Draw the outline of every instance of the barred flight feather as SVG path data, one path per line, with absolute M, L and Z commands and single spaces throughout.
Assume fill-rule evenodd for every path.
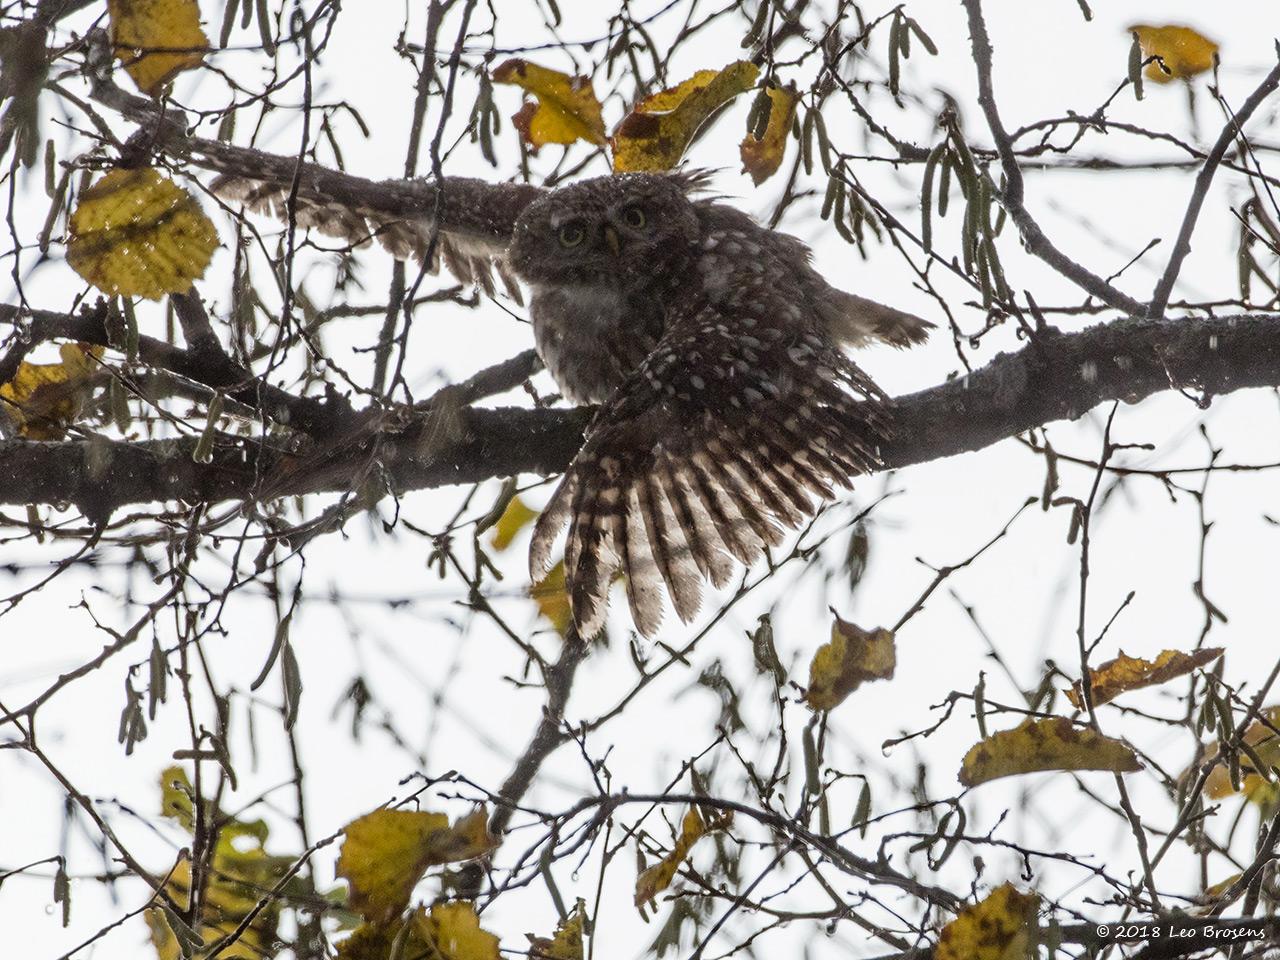
M 295 224 L 361 248 L 375 239 L 397 260 L 414 260 L 436 274 L 442 265 L 463 284 L 474 284 L 491 297 L 496 293 L 495 274 L 515 303 L 524 304 L 521 289 L 505 258 L 508 235 L 500 231 L 491 237 L 474 231 L 450 230 L 447 224 L 436 232 L 430 215 L 409 217 L 346 202 L 299 187 L 295 200 Z M 287 221 L 291 184 L 231 175 L 217 177 L 209 187 L 215 194 L 230 202 L 243 204 L 248 211 Z M 465 188 L 467 181 L 458 178 L 455 190 Z M 429 264 L 427 258 L 435 232 L 435 243 Z M 485 184 L 497 194 L 501 187 Z
M 668 596 L 680 621 L 689 622 L 700 611 L 704 579 L 721 589 L 731 580 L 737 564 L 752 565 L 815 514 L 816 503 L 878 465 L 877 446 L 889 429 L 883 394 L 829 339 L 811 330 L 799 334 L 755 330 L 751 376 L 725 373 L 736 368 L 723 362 L 743 352 L 728 318 L 706 305 L 673 323 L 657 348 L 598 414 L 584 445 L 535 527 L 531 556 L 531 572 L 538 578 L 549 565 L 553 542 L 568 523 L 565 569 L 573 616 L 581 636 L 590 637 L 604 626 L 610 584 L 621 572 L 635 628 L 646 637 L 658 632 Z M 719 364 L 699 365 L 689 362 L 690 355 L 721 358 Z

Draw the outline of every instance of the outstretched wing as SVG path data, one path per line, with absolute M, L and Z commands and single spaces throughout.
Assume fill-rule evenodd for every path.
M 397 259 L 415 259 L 435 272 L 442 263 L 463 283 L 476 283 L 492 296 L 496 273 L 513 299 L 521 301 L 519 289 L 504 257 L 516 220 L 523 209 L 544 191 L 528 184 L 492 183 L 472 178 L 446 177 L 442 181 L 410 180 L 372 181 L 312 165 L 288 161 L 286 177 L 278 164 L 264 164 L 262 170 L 218 176 L 210 188 L 229 202 L 241 203 L 251 211 L 288 219 L 289 198 L 293 194 L 295 224 L 360 246 L 375 238 Z
M 535 528 L 529 565 L 535 582 L 549 570 L 553 543 L 566 523 L 570 527 L 563 561 L 574 620 L 582 637 L 592 636 L 603 626 L 610 584 L 623 573 L 635 624 L 642 635 L 653 635 L 663 618 L 665 589 L 682 621 L 693 619 L 700 606 L 704 579 L 723 587 L 732 576 L 735 561 L 749 565 L 815 513 L 815 499 L 828 499 L 853 476 L 878 467 L 878 443 L 888 432 L 885 396 L 817 324 L 802 324 L 789 304 L 765 304 L 774 315 L 733 316 L 705 301 L 673 321 L 657 347 L 605 405 Z

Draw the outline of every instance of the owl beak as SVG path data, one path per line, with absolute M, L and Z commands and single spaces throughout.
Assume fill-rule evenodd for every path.
M 621 239 L 616 229 L 610 225 L 605 225 L 603 229 L 604 239 L 614 255 L 616 256 L 620 255 L 621 249 Z

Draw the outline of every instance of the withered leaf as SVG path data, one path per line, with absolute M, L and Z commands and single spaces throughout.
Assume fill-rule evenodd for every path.
M 962 911 L 942 929 L 934 955 L 935 960 L 1034 960 L 1036 938 L 1031 935 L 1036 922 L 1039 899 L 1035 894 L 1023 894 L 1007 883 L 995 889 L 979 903 Z
M 760 69 L 748 61 L 737 61 L 720 70 L 702 70 L 675 87 L 660 91 L 641 101 L 620 123 L 611 137 L 614 170 L 618 172 L 664 170 L 676 167 L 698 130 L 717 108 L 754 85 Z
M 97 361 L 103 354 L 103 348 L 82 343 L 63 343 L 59 348 L 61 359 L 59 363 L 41 364 L 24 361 L 20 363 L 13 379 L 0 385 L 0 417 L 8 417 L 17 427 L 19 435 L 34 440 L 58 440 L 65 436 L 67 428 L 75 422 L 91 390 L 92 379 L 99 369 Z
M 806 701 L 813 710 L 830 710 L 837 706 L 864 682 L 892 678 L 896 665 L 896 654 L 893 631 L 883 628 L 867 631 L 836 616 L 832 628 L 830 641 L 819 648 L 812 659 Z
M 972 747 L 965 756 L 959 775 L 960 783 L 969 787 L 1003 777 L 1041 771 L 1082 770 L 1101 770 L 1117 772 L 1132 772 L 1142 768 L 1134 751 L 1123 741 L 1107 737 L 1090 728 L 1078 726 L 1062 716 L 1027 720 L 1015 728 L 993 734 Z
M 1122 652 L 1115 658 L 1090 671 L 1092 700 L 1095 705 L 1101 705 L 1128 691 L 1160 684 L 1184 675 L 1217 659 L 1224 653 L 1223 648 L 1203 648 L 1189 654 L 1174 650 L 1164 650 L 1152 661 L 1130 657 Z M 1076 708 L 1084 707 L 1083 684 L 1077 680 L 1065 694 Z
M 218 244 L 217 232 L 192 195 L 153 169 L 117 169 L 109 172 L 83 192 L 71 217 L 66 260 L 86 280 L 109 295 L 136 296 L 157 300 L 165 294 L 186 292 L 206 269 Z
M 769 87 L 766 92 L 772 104 L 767 125 L 760 140 L 749 132 L 741 143 L 740 148 L 744 171 L 750 174 L 754 183 L 758 185 L 775 173 L 780 166 L 785 153 L 787 138 L 792 128 L 799 97 L 797 88 L 793 84 L 786 87 Z
M 534 95 L 536 102 L 528 102 L 512 118 L 523 139 L 535 150 L 548 143 L 569 144 L 581 139 L 600 146 L 606 142 L 601 106 L 595 95 L 589 78 L 573 76 L 521 59 L 509 59 L 493 71 L 492 78 L 495 83 L 513 84 Z

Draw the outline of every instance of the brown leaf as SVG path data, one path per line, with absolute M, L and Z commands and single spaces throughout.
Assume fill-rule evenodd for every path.
M 1008 776 L 1050 770 L 1104 770 L 1116 772 L 1133 772 L 1142 767 L 1131 747 L 1122 741 L 1104 736 L 1090 728 L 1077 726 L 1062 716 L 1027 720 L 1016 728 L 996 733 L 973 746 L 965 756 L 959 775 L 960 782 L 967 787 Z
M 740 145 L 744 171 L 750 174 L 757 186 L 775 173 L 781 164 L 799 100 L 799 94 L 794 84 L 784 88 L 770 87 L 766 92 L 771 102 L 768 124 L 760 140 L 749 132 Z
M 1121 652 L 1119 656 L 1090 671 L 1092 700 L 1095 706 L 1103 704 L 1128 691 L 1160 684 L 1184 675 L 1217 659 L 1224 653 L 1223 648 L 1204 648 L 1188 654 L 1173 650 L 1164 650 L 1152 661 L 1130 657 Z M 1077 680 L 1065 694 L 1077 709 L 1084 707 L 1083 684 Z
M 65 436 L 67 428 L 75 422 L 92 388 L 92 379 L 99 369 L 97 361 L 103 354 L 103 348 L 82 343 L 64 343 L 59 348 L 61 361 L 53 364 L 36 364 L 25 361 L 21 362 L 12 380 L 0 385 L 0 417 L 7 416 L 17 427 L 19 435 L 34 440 L 59 440 Z

